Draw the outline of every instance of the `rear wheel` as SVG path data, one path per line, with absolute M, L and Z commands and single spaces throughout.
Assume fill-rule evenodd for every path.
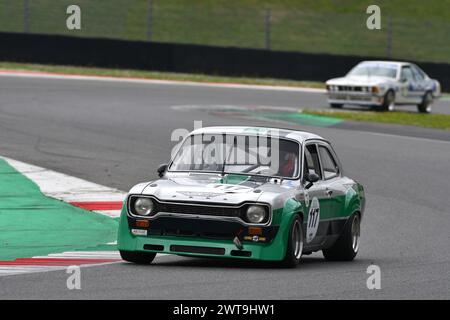
M 432 92 L 427 92 L 424 96 L 421 103 L 418 105 L 417 105 L 419 113 L 431 113 L 432 109 L 433 97 L 431 93 Z
M 343 108 L 343 104 L 340 104 L 332 103 L 331 102 L 330 107 L 336 109 L 341 109 Z
M 120 251 L 120 254 L 123 260 L 134 263 L 139 264 L 150 264 L 154 259 L 156 255 L 156 253 L 148 252 L 142 252 L 124 251 Z
M 383 99 L 383 102 L 379 109 L 381 111 L 393 111 L 395 106 L 395 95 L 393 91 L 391 90 L 389 90 L 385 95 Z
M 325 259 L 335 261 L 352 261 L 357 254 L 359 248 L 360 228 L 360 216 L 357 212 L 348 220 L 345 226 L 343 231 L 338 239 L 331 248 L 323 250 L 323 254 Z
M 300 217 L 296 216 L 292 222 L 289 234 L 287 248 L 285 257 L 283 261 L 282 260 L 282 265 L 286 267 L 294 267 L 299 264 L 303 251 L 304 240 L 304 236 L 302 226 L 302 222 Z

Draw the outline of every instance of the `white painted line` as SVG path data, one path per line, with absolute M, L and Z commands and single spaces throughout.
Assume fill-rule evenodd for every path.
M 165 80 L 147 79 L 104 76 L 91 76 L 62 74 L 56 74 L 40 72 L 26 72 L 22 71 L 0 70 L 0 76 L 5 77 L 12 77 L 33 78 L 65 80 L 97 81 L 109 82 L 130 83 L 162 85 L 190 86 L 199 87 L 212 87 L 219 88 L 242 89 L 258 90 L 279 91 L 313 93 L 322 94 L 326 92 L 325 89 L 301 87 L 280 86 L 266 85 L 256 85 L 232 83 L 224 83 L 202 82 L 187 81 Z
M 68 266 L 56 266 L 34 265 L 17 265 L 15 266 L 0 266 L 0 277 L 24 274 L 35 273 L 40 273 L 45 272 L 67 270 Z M 117 251 L 118 256 L 113 256 L 115 257 L 111 259 L 120 259 L 116 261 L 90 264 L 84 264 L 78 266 L 84 268 L 95 267 L 114 264 L 126 263 L 126 261 L 121 260 L 120 256 Z M 70 252 L 66 252 L 61 254 L 63 256 L 57 256 L 57 254 L 52 254 L 48 256 L 38 256 L 33 258 L 62 258 L 70 260 L 71 259 Z M 100 250 L 99 252 L 90 252 L 93 254 L 100 253 L 98 257 L 92 257 L 92 259 L 107 259 Z M 169 254 L 160 254 L 158 253 L 155 259 L 160 258 L 164 256 L 169 256 Z M 72 257 L 75 259 L 77 258 L 82 259 L 89 259 L 89 257 L 83 256 Z M 77 251 L 72 253 L 78 253 Z
M 68 266 L 45 266 L 45 268 L 37 268 L 37 266 L 18 266 L 18 271 L 17 271 L 0 266 L 0 277 L 7 276 L 24 274 L 35 273 L 41 273 L 45 272 L 56 271 L 67 270 Z M 120 263 L 125 262 L 121 260 L 120 261 L 92 264 L 87 264 L 79 265 L 80 268 L 84 268 L 101 266 Z
M 352 130 L 350 131 L 353 131 L 358 132 L 362 134 L 367 134 L 377 136 L 388 137 L 392 138 L 391 137 L 403 139 L 419 141 L 424 141 L 429 142 L 440 143 L 449 144 L 450 142 L 450 141 L 426 138 L 419 137 L 415 137 L 403 135 L 390 134 L 384 133 L 380 133 L 368 131 Z
M 121 210 L 96 210 L 94 211 L 110 217 L 112 218 L 116 218 L 120 216 Z
M 86 251 L 77 251 L 73 252 L 67 252 L 54 254 L 50 254 L 46 256 L 36 256 L 32 258 L 41 258 L 52 259 L 50 258 L 59 259 L 91 259 L 121 259 L 120 253 L 117 251 L 90 251 L 92 252 Z

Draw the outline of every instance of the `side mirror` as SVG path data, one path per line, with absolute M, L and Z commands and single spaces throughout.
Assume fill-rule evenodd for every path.
M 401 78 L 400 81 L 401 83 L 405 83 L 409 80 L 406 78 Z
M 305 187 L 307 189 L 309 189 L 313 184 L 314 183 L 320 180 L 320 177 L 315 173 L 308 173 L 310 174 L 306 174 L 305 179 L 308 183 Z
M 157 172 L 159 177 L 163 177 L 165 172 L 167 169 L 168 165 L 166 164 L 162 164 L 158 167 Z

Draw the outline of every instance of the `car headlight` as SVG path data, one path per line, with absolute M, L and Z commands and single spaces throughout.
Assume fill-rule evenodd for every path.
M 254 205 L 250 205 L 247 209 L 245 213 L 245 217 L 248 222 L 253 223 L 262 223 L 267 217 L 267 212 L 265 208 L 261 206 Z
M 137 215 L 146 216 L 151 215 L 154 209 L 154 204 L 152 200 L 148 198 L 138 198 L 134 203 L 134 209 Z

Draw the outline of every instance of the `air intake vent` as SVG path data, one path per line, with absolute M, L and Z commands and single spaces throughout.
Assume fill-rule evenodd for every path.
M 223 248 L 204 247 L 196 246 L 173 245 L 172 245 L 170 248 L 171 251 L 176 252 L 192 253 L 205 254 L 224 255 L 225 253 L 225 249 Z
M 250 257 L 252 253 L 249 251 L 236 250 L 232 250 L 231 253 L 232 256 L 249 257 Z
M 157 245 L 145 244 L 144 247 L 145 250 L 162 251 L 164 251 L 164 246 L 162 245 Z
M 240 216 L 240 208 L 224 207 L 219 207 L 212 205 L 208 206 L 188 205 L 184 204 L 168 203 L 157 203 L 157 211 L 160 212 L 176 213 L 180 214 L 201 215 L 223 216 L 236 217 Z

